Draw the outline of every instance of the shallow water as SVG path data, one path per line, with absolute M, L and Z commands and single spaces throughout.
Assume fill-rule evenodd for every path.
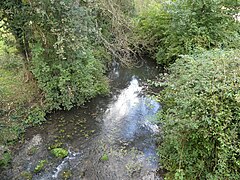
M 158 166 L 158 158 L 156 154 L 156 136 L 159 130 L 158 126 L 154 124 L 155 115 L 161 106 L 155 101 L 145 96 L 143 92 L 143 85 L 146 80 L 154 78 L 159 72 L 154 63 L 146 62 L 140 67 L 131 69 L 121 68 L 116 62 L 109 76 L 111 83 L 111 94 L 106 97 L 99 97 L 95 98 L 81 108 L 75 108 L 70 111 L 59 111 L 49 116 L 47 123 L 42 126 L 29 129 L 26 136 L 27 141 L 17 151 L 13 160 L 13 167 L 8 172 L 6 179 L 24 179 L 28 173 L 33 174 L 32 179 L 80 179 L 93 180 L 97 179 L 101 180 L 154 179 L 160 179 L 156 174 Z M 59 146 L 68 149 L 69 155 L 63 159 L 58 159 L 52 156 L 49 149 L 54 146 Z M 34 169 L 40 160 L 47 160 L 45 167 L 38 173 L 34 173 Z

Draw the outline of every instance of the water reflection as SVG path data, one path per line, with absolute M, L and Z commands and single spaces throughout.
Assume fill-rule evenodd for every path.
M 71 179 L 101 180 L 158 179 L 155 175 L 158 167 L 158 161 L 156 153 L 156 142 L 154 135 L 159 131 L 157 125 L 154 124 L 155 115 L 160 106 L 157 102 L 143 95 L 142 81 L 146 81 L 147 78 L 152 78 L 158 74 L 158 70 L 152 65 L 145 65 L 140 68 L 131 69 L 121 68 L 116 64 L 109 76 L 111 79 L 112 95 L 108 97 L 99 97 L 92 100 L 83 108 L 76 108 L 69 111 L 63 111 L 53 114 L 48 123 L 40 127 L 33 128 L 28 131 L 27 138 L 30 142 L 25 144 L 15 157 L 15 162 L 13 169 L 14 175 L 18 174 L 22 171 L 34 171 L 38 161 L 43 159 L 47 159 L 49 163 L 45 170 L 32 176 L 36 180 L 43 179 L 62 179 L 63 171 L 71 171 Z M 54 159 L 49 152 L 48 147 L 57 143 L 61 143 L 63 147 L 68 148 L 69 152 L 69 156 L 62 160 Z M 31 139 L 38 133 L 43 142 L 38 146 L 35 154 L 28 156 L 26 149 L 29 149 L 29 144 L 31 144 Z M 106 162 L 102 160 L 102 155 L 107 155 L 108 159 Z
M 154 135 L 158 132 L 158 127 L 153 123 L 156 113 L 160 107 L 160 105 L 152 99 L 145 97 L 142 93 L 142 87 L 139 78 L 133 75 L 128 83 L 128 86 L 117 93 L 110 99 L 104 99 L 108 103 L 106 109 L 102 116 L 96 117 L 97 119 L 101 118 L 100 122 L 102 122 L 99 128 L 101 129 L 96 137 L 87 141 L 80 145 L 77 138 L 69 145 L 70 146 L 74 144 L 79 145 L 80 152 L 78 156 L 68 157 L 61 162 L 56 168 L 52 174 L 51 178 L 56 179 L 60 178 L 59 174 L 65 169 L 71 169 L 75 177 L 77 176 L 77 172 L 82 172 L 79 174 L 84 174 L 84 179 L 97 179 L 104 180 L 113 179 L 111 180 L 119 179 L 123 180 L 132 179 L 142 179 L 151 177 L 158 178 L 153 175 L 158 167 L 158 158 L 156 154 L 156 147 Z M 109 159 L 105 162 L 101 161 L 101 157 L 105 153 Z
M 129 86 L 121 92 L 117 99 L 117 101 L 109 105 L 109 107 L 106 111 L 104 119 L 104 122 L 107 129 L 116 126 L 116 123 L 121 123 L 121 121 L 124 121 L 124 118 L 129 115 L 130 111 L 138 104 L 139 104 L 140 99 L 138 96 L 142 88 L 139 85 L 138 81 L 134 76 L 131 81 Z
M 133 76 L 128 87 L 122 90 L 117 99 L 117 100 L 111 103 L 106 111 L 103 119 L 104 121 L 105 130 L 118 130 L 123 133 L 121 134 L 124 138 L 129 139 L 133 138 L 134 134 L 138 133 L 140 127 L 145 126 L 148 130 L 152 129 L 155 133 L 158 127 L 149 121 L 152 120 L 154 114 L 156 113 L 160 106 L 157 102 L 151 99 L 145 97 L 140 94 L 142 89 L 137 78 Z M 112 132 L 111 136 L 112 134 L 117 132 Z

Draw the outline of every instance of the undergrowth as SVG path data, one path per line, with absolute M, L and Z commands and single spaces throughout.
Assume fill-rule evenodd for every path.
M 240 45 L 240 28 L 239 23 L 232 17 L 238 12 L 239 2 L 222 0 L 216 1 L 206 0 L 208 1 L 188 0 L 183 1 L 181 0 L 172 1 L 152 2 L 146 10 L 140 12 L 135 21 L 135 40 L 134 44 L 138 44 L 138 48 L 145 52 L 147 51 L 159 64 L 166 66 L 172 63 L 181 55 L 194 53 L 195 48 L 203 48 L 207 50 L 214 48 L 219 48 L 223 49 L 232 48 L 238 48 Z
M 32 117 L 28 115 L 32 114 L 36 111 L 31 111 L 36 108 L 34 101 L 38 92 L 36 85 L 32 82 L 24 83 L 24 70 L 21 58 L 18 54 L 16 48 L 12 46 L 10 40 L 14 41 L 9 33 L 6 37 L 9 40 L 7 41 L 0 40 L 0 100 L 0 135 L 0 166 L 7 166 L 10 161 L 11 157 L 11 153 L 8 147 L 10 145 L 17 141 L 23 133 L 27 127 L 31 126 L 44 120 L 44 116 L 39 117 L 37 113 Z M 30 118 L 32 122 L 27 122 Z M 40 119 L 37 123 L 38 116 Z
M 159 149 L 159 154 L 161 163 L 168 171 L 165 179 L 240 179 L 240 151 L 240 133 L 239 135 L 240 124 L 240 50 L 234 50 L 225 51 L 219 50 L 210 50 L 212 51 L 203 52 L 185 56 L 177 60 L 170 68 L 170 74 L 163 85 L 165 88 L 157 97 L 163 105 L 163 109 L 159 115 L 160 120 L 159 122 L 163 128 L 163 141 Z

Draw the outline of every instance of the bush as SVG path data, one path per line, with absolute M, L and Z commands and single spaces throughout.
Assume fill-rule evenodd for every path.
M 224 0 L 216 1 L 209 0 L 205 1 L 189 0 L 184 1 L 180 0 L 170 1 L 154 4 L 144 12 L 140 14 L 136 21 L 136 25 L 135 32 L 140 42 L 137 42 L 142 45 L 156 58 L 158 63 L 164 65 L 168 65 L 176 60 L 179 55 L 192 53 L 195 48 L 199 47 L 207 49 L 213 48 L 240 47 L 239 34 L 240 30 L 239 22 L 234 21 L 233 14 L 236 13 L 234 8 L 238 6 L 235 2 L 226 3 Z M 232 8 L 222 8 L 228 6 Z
M 214 50 L 188 56 L 184 56 L 176 61 L 170 68 L 171 73 L 167 79 L 166 86 L 164 90 L 160 93 L 158 97 L 163 104 L 163 109 L 160 116 L 164 134 L 163 141 L 159 149 L 159 153 L 162 165 L 168 170 L 167 177 L 171 179 L 240 179 L 240 130 L 240 50 L 231 50 L 226 52 L 219 50 Z
M 31 69 L 43 96 L 43 103 L 49 111 L 56 109 L 70 109 L 75 105 L 80 105 L 99 94 L 103 94 L 108 92 L 108 84 L 107 79 L 104 75 L 104 66 L 102 61 L 101 63 L 98 53 L 99 49 L 97 45 L 96 29 L 92 9 L 85 3 L 77 5 L 75 2 L 66 0 L 60 3 L 56 1 L 45 0 L 45 3 L 37 1 L 34 1 L 32 10 L 36 16 L 32 17 L 33 24 L 39 28 L 43 32 L 45 37 L 38 40 L 39 42 L 34 43 L 32 50 L 32 65 Z M 34 38 L 38 39 L 42 32 L 37 32 Z M 47 21 L 44 12 L 49 12 L 48 19 Z
M 40 107 L 36 107 L 34 108 L 30 108 L 27 115 L 27 118 L 25 118 L 24 123 L 26 127 L 37 125 L 40 125 L 45 121 L 47 120 L 45 118 L 46 114 Z

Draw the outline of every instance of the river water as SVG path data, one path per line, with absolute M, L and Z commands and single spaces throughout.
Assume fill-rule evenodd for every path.
M 160 104 L 144 95 L 144 83 L 149 79 L 153 79 L 159 72 L 154 63 L 150 62 L 144 62 L 140 67 L 130 68 L 124 68 L 115 63 L 112 70 L 109 74 L 111 89 L 110 95 L 106 97 L 98 97 L 93 99 L 81 107 L 73 109 L 69 111 L 59 111 L 49 115 L 47 123 L 39 127 L 35 127 L 28 130 L 26 136 L 26 141 L 20 145 L 14 156 L 12 166 L 2 179 L 24 179 L 45 180 L 51 179 L 96 180 L 126 180 L 131 179 L 156 180 L 161 178 L 157 176 L 158 160 L 156 152 L 156 136 L 159 132 L 158 126 L 154 123 L 155 115 L 160 108 Z M 68 156 L 63 159 L 56 158 L 51 154 L 49 149 L 54 147 L 63 147 L 68 150 Z M 46 160 L 46 164 L 40 172 L 34 174 L 34 170 L 40 160 Z

